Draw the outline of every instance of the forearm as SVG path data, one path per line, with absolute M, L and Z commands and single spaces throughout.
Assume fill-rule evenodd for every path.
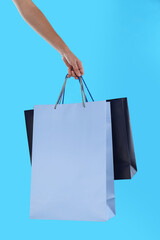
M 40 35 L 53 47 L 62 55 L 66 53 L 69 49 L 62 39 L 60 37 L 55 31 L 49 22 L 43 14 L 36 6 L 31 0 L 13 0 L 13 1 L 17 7 L 21 15 L 28 24 Z

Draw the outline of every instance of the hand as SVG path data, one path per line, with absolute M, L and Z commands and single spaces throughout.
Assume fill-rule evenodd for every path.
M 82 63 L 68 48 L 66 52 L 62 54 L 62 58 L 64 62 L 68 68 L 68 77 L 70 78 L 72 76 L 76 79 L 84 74 L 84 71 Z

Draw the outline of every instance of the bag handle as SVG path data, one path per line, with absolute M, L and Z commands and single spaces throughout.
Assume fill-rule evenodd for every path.
M 87 85 L 84 80 L 82 76 L 81 77 L 83 82 L 92 100 L 94 102 L 93 96 L 92 95 L 89 90 Z
M 65 78 L 65 80 L 60 93 L 57 101 L 54 108 L 56 109 L 57 105 L 62 103 L 61 102 L 61 100 L 63 104 L 64 102 L 64 96 L 66 83 L 68 78 L 68 73 Z M 82 101 L 83 107 L 85 107 L 84 98 L 87 103 L 88 101 L 86 97 L 83 85 L 82 78 L 83 77 L 78 77 L 80 85 L 81 91 Z M 63 97 L 63 101 L 62 99 Z
M 90 96 L 91 100 L 92 98 L 93 103 L 94 101 L 93 97 L 88 88 L 87 83 L 86 85 L 85 81 L 81 75 L 81 78 Z M 64 103 L 65 89 L 64 89 L 62 101 L 62 104 L 64 104 Z M 88 102 L 87 97 L 86 98 L 86 102 Z

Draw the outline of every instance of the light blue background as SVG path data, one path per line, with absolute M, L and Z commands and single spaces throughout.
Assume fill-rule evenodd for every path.
M 29 155 L 23 110 L 32 108 L 36 104 L 55 104 L 67 70 L 59 54 L 24 22 L 16 9 L 12 1 L 1 1 L 0 27 L 1 31 L 0 46 L 0 106 L 1 110 L 0 127 L 0 150 L 1 156 L 0 179 L 0 229 L 0 239 L 7 239 L 125 239 L 158 239 L 160 232 L 159 216 L 160 212 L 160 194 L 159 189 L 160 155 L 159 151 L 160 133 L 160 101 L 159 97 L 160 89 L 160 0 L 87 0 L 76 1 L 72 0 L 64 1 L 36 0 L 35 2 L 47 17 L 56 30 L 72 50 L 83 63 L 85 72 L 84 77 L 90 88 L 96 100 L 103 100 L 109 98 L 128 97 L 135 150 L 138 168 L 138 172 L 132 180 L 115 181 L 116 203 L 116 217 L 105 223 L 87 222 L 52 221 L 30 220 L 29 215 L 31 167 L 29 161 Z M 81 101 L 78 82 L 70 79 L 67 85 L 66 97 L 68 102 L 76 102 Z

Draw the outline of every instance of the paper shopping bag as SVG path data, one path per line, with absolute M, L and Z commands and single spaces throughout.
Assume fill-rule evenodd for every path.
M 38 105 L 34 107 L 33 132 L 32 161 L 30 211 L 30 218 L 35 219 L 73 220 L 90 221 L 105 221 L 111 218 L 115 215 L 115 204 L 114 185 L 113 162 L 112 139 L 110 103 L 105 101 L 97 102 L 86 102 L 84 108 L 81 103 L 58 105 L 55 110 L 54 105 Z
M 131 126 L 127 98 L 118 98 L 120 99 L 116 99 L 106 100 L 111 103 L 111 107 L 112 129 L 113 147 L 114 169 L 114 179 L 130 179 L 134 176 L 137 171 L 136 159 L 135 156 L 133 140 Z

